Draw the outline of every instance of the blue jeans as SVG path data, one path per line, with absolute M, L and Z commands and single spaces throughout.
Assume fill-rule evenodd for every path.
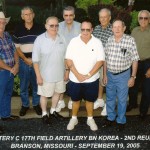
M 20 60 L 19 70 L 20 86 L 20 94 L 22 102 L 22 106 L 27 107 L 29 107 L 29 86 L 31 82 L 32 90 L 32 105 L 34 106 L 38 105 L 40 100 L 40 96 L 38 95 L 37 94 L 37 84 L 36 77 L 35 73 L 34 68 L 28 65 L 21 59 Z
M 106 86 L 106 101 L 107 117 L 108 120 L 113 121 L 116 119 L 116 122 L 121 124 L 125 124 L 126 123 L 126 119 L 125 115 L 126 113 L 126 109 L 128 93 L 128 81 L 130 77 L 130 69 L 118 75 L 114 75 L 110 72 L 108 70 L 107 74 L 108 82 Z M 118 104 L 117 113 L 115 110 L 116 104 L 116 100 L 118 100 Z
M 0 117 L 5 118 L 10 117 L 11 113 L 11 98 L 13 90 L 14 79 L 14 75 L 8 71 L 6 70 L 0 70 Z

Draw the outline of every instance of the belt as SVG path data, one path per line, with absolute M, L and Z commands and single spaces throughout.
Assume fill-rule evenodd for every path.
M 129 68 L 125 70 L 118 73 L 111 73 L 114 75 L 118 75 L 127 71 L 128 69 L 129 71 Z

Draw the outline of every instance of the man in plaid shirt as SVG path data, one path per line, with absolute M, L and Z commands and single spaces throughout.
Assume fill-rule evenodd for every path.
M 17 74 L 19 65 L 18 62 L 18 56 L 15 47 L 9 34 L 7 33 L 9 32 L 5 32 L 5 27 L 8 22 L 9 22 L 10 18 L 5 18 L 4 13 L 2 12 L 0 12 L 0 114 L 1 120 L 5 121 L 10 120 L 14 120 L 19 118 L 16 116 L 12 116 L 11 113 L 11 98 L 13 90 L 14 76 Z M 0 134 L 4 133 L 3 132 L 3 130 L 0 126 Z
M 106 59 L 104 66 L 104 76 L 103 80 L 106 85 L 106 97 L 107 119 L 103 127 L 111 126 L 115 120 L 117 123 L 117 131 L 120 131 L 124 129 L 124 126 L 126 122 L 126 116 L 125 118 L 128 93 L 129 86 L 130 87 L 134 86 L 138 64 L 139 57 L 136 46 L 134 38 L 125 34 L 124 33 L 124 32 L 126 28 L 124 22 L 120 20 L 116 20 L 112 25 L 112 30 L 114 34 L 114 35 L 109 38 L 107 43 L 105 47 L 105 51 Z M 118 105 L 117 112 L 115 111 L 116 103 L 116 98 L 118 101 Z M 132 65 L 132 71 L 130 74 L 130 68 Z
M 109 9 L 105 8 L 104 8 L 99 11 L 99 17 L 100 25 L 98 25 L 94 28 L 93 35 L 102 41 L 103 46 L 104 48 L 109 37 L 113 35 L 111 23 L 110 25 L 111 15 L 111 13 Z M 100 72 L 101 72 L 100 75 L 99 92 L 98 98 L 97 99 L 94 103 L 94 109 L 97 109 L 99 107 L 104 107 L 103 111 L 101 113 L 102 116 L 106 116 L 107 114 L 106 109 L 106 105 L 104 105 L 103 94 L 103 90 L 105 85 L 104 85 L 102 81 L 103 75 L 103 67 L 101 67 Z

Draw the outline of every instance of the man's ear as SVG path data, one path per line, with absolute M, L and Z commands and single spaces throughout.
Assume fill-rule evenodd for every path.
M 63 15 L 63 19 L 65 19 L 64 14 Z
M 46 23 L 45 26 L 46 30 L 48 30 L 48 27 Z
M 109 18 L 109 22 L 111 19 L 111 15 Z
M 126 26 L 124 26 L 124 32 L 126 30 Z
M 35 16 L 35 13 L 33 13 L 33 20 Z
M 24 15 L 22 13 L 21 17 L 23 21 L 24 19 Z

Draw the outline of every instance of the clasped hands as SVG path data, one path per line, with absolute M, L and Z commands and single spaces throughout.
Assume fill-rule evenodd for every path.
M 85 75 L 78 73 L 78 75 L 76 75 L 76 79 L 77 78 L 79 82 L 82 82 L 92 77 L 88 75 L 89 74 Z

